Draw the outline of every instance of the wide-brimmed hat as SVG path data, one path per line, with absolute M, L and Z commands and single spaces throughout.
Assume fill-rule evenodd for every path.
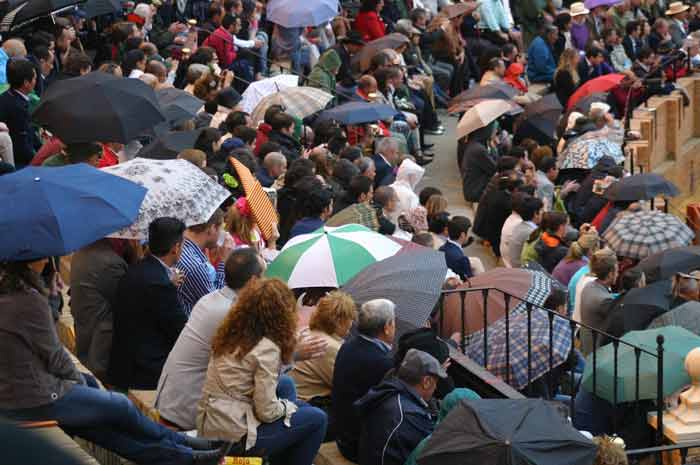
M 670 4 L 669 9 L 664 13 L 668 16 L 678 14 L 688 10 L 689 6 L 684 4 L 681 2 L 674 2 Z
M 340 38 L 340 42 L 348 44 L 352 44 L 362 46 L 363 46 L 367 43 L 362 39 L 362 35 L 356 31 L 349 31 L 345 37 Z
M 569 13 L 571 17 L 572 17 L 589 14 L 591 12 L 585 6 L 583 2 L 575 2 L 577 3 L 572 3 L 569 9 Z

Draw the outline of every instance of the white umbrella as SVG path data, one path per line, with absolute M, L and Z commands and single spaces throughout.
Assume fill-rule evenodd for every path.
M 144 187 L 148 190 L 141 207 L 136 221 L 130 226 L 110 235 L 109 237 L 133 239 L 144 239 L 148 237 L 148 227 L 153 220 L 160 217 L 174 217 L 183 221 L 188 227 L 206 222 L 220 205 L 229 197 L 230 193 L 198 168 L 186 160 L 159 160 L 137 158 L 102 170 L 129 180 Z
M 481 101 L 465 112 L 458 124 L 456 132 L 458 140 L 472 132 L 486 126 L 501 116 L 513 109 L 513 105 L 511 102 L 499 99 L 490 99 Z
M 298 76 L 290 74 L 281 74 L 276 76 L 251 83 L 242 94 L 242 99 L 240 103 L 242 110 L 251 114 L 259 102 L 265 97 L 275 93 L 284 88 L 293 87 L 298 87 Z

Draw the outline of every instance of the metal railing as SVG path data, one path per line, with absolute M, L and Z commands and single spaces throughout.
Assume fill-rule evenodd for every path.
M 613 346 L 614 360 L 613 372 L 612 433 L 618 433 L 617 415 L 618 405 L 619 361 L 617 353 L 621 344 L 634 350 L 635 358 L 635 396 L 634 405 L 639 409 L 640 401 L 640 359 L 643 353 L 657 360 L 656 401 L 657 426 L 655 439 L 657 445 L 661 445 L 663 440 L 663 421 L 664 399 L 663 393 L 664 345 L 664 337 L 658 334 L 656 351 L 646 349 L 574 320 L 557 312 L 512 295 L 497 287 L 472 287 L 472 288 L 443 291 L 437 305 L 437 318 L 438 334 L 447 339 L 452 335 L 444 333 L 445 323 L 445 298 L 456 293 L 460 298 L 459 315 L 461 334 L 459 346 L 462 354 L 467 355 L 466 314 L 471 309 L 465 308 L 467 293 L 481 293 L 483 310 L 483 328 L 478 329 L 483 332 L 483 367 L 488 371 L 488 361 L 489 345 L 488 332 L 495 330 L 489 327 L 489 294 L 496 293 L 502 295 L 505 306 L 504 322 L 505 326 L 505 383 L 510 385 L 511 363 L 511 337 L 510 322 L 514 317 L 511 306 L 514 301 L 524 304 L 527 321 L 527 384 L 525 389 L 527 396 L 532 395 L 533 381 L 537 380 L 532 375 L 533 348 L 532 343 L 532 316 L 535 311 L 546 312 L 549 324 L 548 370 L 546 374 L 548 391 L 552 393 L 560 381 L 553 379 L 554 359 L 553 349 L 554 323 L 557 318 L 567 322 L 571 337 L 570 356 L 575 350 L 576 333 L 578 329 L 591 330 L 593 349 L 598 348 L 598 341 L 607 338 Z M 592 395 L 597 398 L 598 378 L 597 351 L 593 350 L 591 358 L 592 368 Z M 575 405 L 575 374 L 573 368 L 569 371 L 572 389 L 569 405 L 571 419 L 575 419 L 576 412 Z

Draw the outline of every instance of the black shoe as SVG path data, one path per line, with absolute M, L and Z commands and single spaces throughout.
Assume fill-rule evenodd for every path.
M 434 160 L 426 158 L 422 157 L 416 157 L 416 163 L 420 166 L 424 166 L 430 164 Z
M 225 449 L 223 448 L 214 450 L 202 451 L 194 450 L 192 453 L 192 465 L 219 465 L 225 453 Z
M 434 153 L 425 151 L 422 151 L 422 157 L 430 159 L 434 158 Z
M 421 148 L 423 151 L 431 149 L 436 144 L 423 144 L 421 147 Z
M 424 132 L 425 134 L 430 135 L 443 135 L 445 134 L 445 130 L 443 129 L 437 128 L 435 129 L 425 129 Z
M 198 451 L 205 451 L 218 450 L 224 445 L 224 441 L 209 440 L 204 438 L 194 437 L 190 436 L 186 434 L 183 434 L 184 440 L 184 445 Z

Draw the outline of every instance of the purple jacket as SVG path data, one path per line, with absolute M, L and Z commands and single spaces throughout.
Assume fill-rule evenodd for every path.
M 588 25 L 586 23 L 580 24 L 573 22 L 571 24 L 571 39 L 574 46 L 576 48 L 579 50 L 584 51 L 589 41 L 590 33 L 588 29 Z
M 589 262 L 585 259 L 569 261 L 562 259 L 553 270 L 552 275 L 555 279 L 565 286 L 568 286 L 569 283 L 574 274 L 582 267 L 586 265 Z

